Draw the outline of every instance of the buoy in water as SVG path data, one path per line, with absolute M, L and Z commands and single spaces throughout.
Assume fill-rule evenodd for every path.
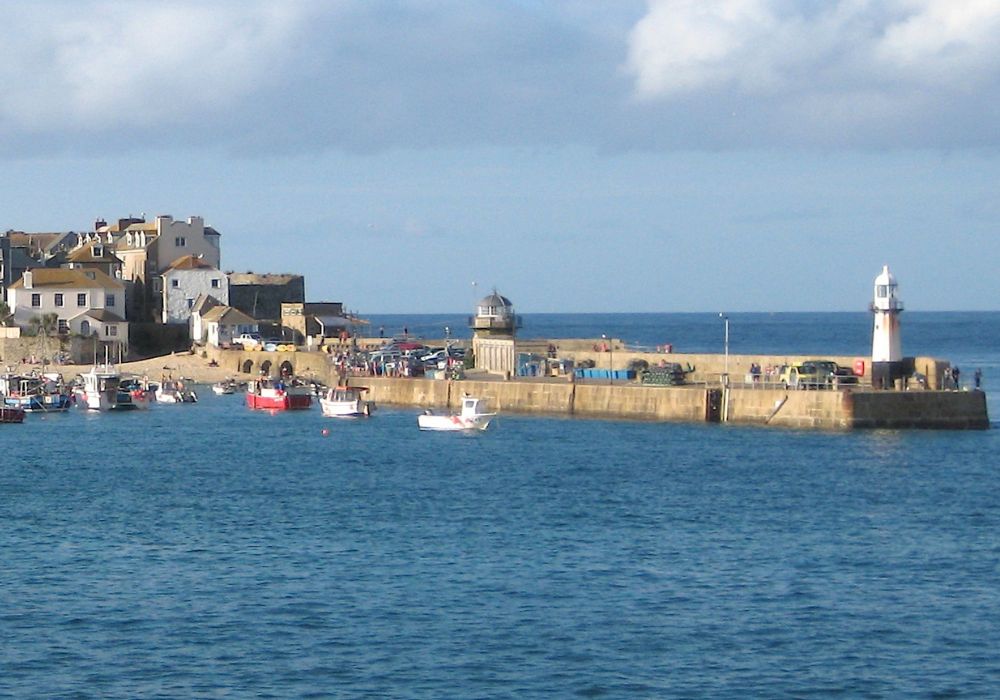
M 325 428 L 321 430 L 321 434 L 325 437 L 329 435 L 329 429 Z

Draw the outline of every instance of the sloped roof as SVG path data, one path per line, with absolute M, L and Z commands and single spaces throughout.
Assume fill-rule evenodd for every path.
M 172 270 L 217 269 L 209 263 L 205 261 L 200 256 L 190 255 L 182 256 L 174 261 L 168 266 L 167 271 Z
M 46 287 L 79 288 L 124 289 L 124 284 L 112 278 L 99 269 L 36 268 L 29 271 L 32 275 L 32 288 Z M 25 289 L 23 276 L 9 287 L 13 289 Z
M 125 322 L 125 319 L 105 309 L 89 309 L 72 318 L 89 317 L 103 323 L 118 323 Z
M 203 316 L 208 310 L 222 305 L 220 301 L 213 296 L 202 293 L 199 293 L 194 302 L 190 312 L 199 314 Z
M 80 263 L 88 262 L 99 263 L 120 263 L 122 262 L 109 248 L 106 244 L 100 243 L 89 243 L 79 247 L 72 251 L 67 255 L 67 260 L 71 262 Z M 101 255 L 94 255 L 94 248 L 101 248 Z
M 241 311 L 235 308 L 228 306 L 218 306 L 211 309 L 202 315 L 203 322 L 217 322 L 221 325 L 245 325 L 256 324 L 257 321 Z

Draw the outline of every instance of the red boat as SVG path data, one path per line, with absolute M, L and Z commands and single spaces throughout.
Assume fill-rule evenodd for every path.
M 0 423 L 22 423 L 25 416 L 25 411 L 22 407 L 8 406 L 0 406 Z
M 248 408 L 260 410 L 300 410 L 310 408 L 312 401 L 312 389 L 308 386 L 282 380 L 260 379 L 251 383 L 246 394 L 246 401 Z

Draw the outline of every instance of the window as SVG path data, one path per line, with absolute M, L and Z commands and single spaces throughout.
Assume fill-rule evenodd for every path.
M 186 238 L 182 236 L 179 236 L 175 238 L 175 246 L 178 247 L 185 247 L 186 245 Z
M 116 302 L 115 295 L 113 294 L 106 294 L 105 307 L 114 307 Z
M 194 300 L 193 298 L 187 298 L 187 308 L 189 309 L 193 308 Z
M 41 294 L 33 293 L 31 296 L 31 307 L 41 307 Z
M 117 336 L 117 326 L 110 325 L 105 327 L 105 331 L 107 336 Z
M 87 297 L 86 293 L 77 293 L 77 307 L 87 307 Z
M 54 304 L 56 307 L 60 307 L 64 306 L 64 295 L 61 293 L 54 293 Z
M 220 287 L 220 280 L 218 279 L 212 279 L 211 282 L 211 287 L 216 289 Z
M 177 279 L 172 279 L 171 282 L 171 287 L 174 288 L 178 288 L 179 286 L 179 280 Z
M 888 297 L 888 286 L 884 285 L 877 285 L 877 298 L 884 298 Z
M 67 320 L 59 318 L 58 321 L 58 334 L 64 335 L 69 333 L 69 325 Z

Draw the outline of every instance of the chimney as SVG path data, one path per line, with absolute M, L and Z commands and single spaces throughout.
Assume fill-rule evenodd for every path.
M 23 285 L 25 289 L 33 289 L 33 274 L 31 270 L 26 270 L 23 274 Z

